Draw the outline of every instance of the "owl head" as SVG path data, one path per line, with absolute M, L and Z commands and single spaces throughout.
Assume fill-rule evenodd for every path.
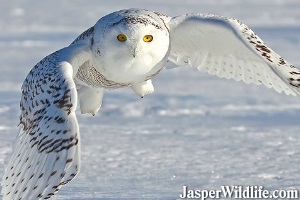
M 94 31 L 91 48 L 92 52 L 92 61 L 95 68 L 108 79 L 120 83 L 130 83 L 144 81 L 146 77 L 150 76 L 155 73 L 163 67 L 167 60 L 169 52 L 169 33 L 168 28 L 157 14 L 152 11 L 131 9 L 132 10 L 123 10 L 112 13 L 100 19 L 94 27 Z

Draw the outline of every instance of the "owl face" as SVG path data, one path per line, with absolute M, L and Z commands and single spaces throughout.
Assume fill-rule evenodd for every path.
M 120 12 L 110 21 L 106 21 L 105 17 L 99 20 L 95 26 L 95 31 L 93 36 L 92 53 L 94 67 L 108 79 L 116 82 L 125 83 L 131 83 L 145 80 L 145 78 L 154 74 L 163 67 L 167 60 L 169 52 L 169 34 L 168 30 L 160 19 L 154 18 L 148 15 L 130 15 L 127 13 L 120 14 Z M 160 20 L 161 24 L 156 21 Z

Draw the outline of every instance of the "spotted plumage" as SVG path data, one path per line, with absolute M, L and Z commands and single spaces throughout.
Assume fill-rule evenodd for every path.
M 172 18 L 162 14 L 141 9 L 129 9 L 115 12 L 103 17 L 93 26 L 80 35 L 68 46 L 49 55 L 34 66 L 27 76 L 23 84 L 20 105 L 20 132 L 17 138 L 13 153 L 5 171 L 2 191 L 4 200 L 15 200 L 48 199 L 59 191 L 61 187 L 71 181 L 79 171 L 80 165 L 80 141 L 79 128 L 75 113 L 79 99 L 81 113 L 95 114 L 100 110 L 104 89 L 129 87 L 141 97 L 154 91 L 151 79 L 159 73 L 169 60 L 178 66 L 187 65 L 223 78 L 241 80 L 247 83 L 262 84 L 279 92 L 295 95 L 299 95 L 300 79 L 300 71 L 268 47 L 264 43 L 253 31 L 244 24 L 236 19 L 207 14 L 188 14 Z
M 20 121 L 20 133 L 17 139 L 14 153 L 8 165 L 3 183 L 4 199 L 47 199 L 56 190 L 71 180 L 78 171 L 79 161 L 79 153 L 78 149 L 79 141 L 79 131 L 74 111 L 76 107 L 76 88 L 71 76 L 69 77 L 62 72 L 73 66 L 63 63 L 59 63 L 59 55 L 62 51 L 57 51 L 44 59 L 33 68 L 29 73 L 22 86 L 22 95 L 20 105 L 21 110 Z M 53 176 L 57 173 L 62 174 L 68 172 L 62 177 Z M 71 162 L 66 163 L 67 159 L 72 159 Z

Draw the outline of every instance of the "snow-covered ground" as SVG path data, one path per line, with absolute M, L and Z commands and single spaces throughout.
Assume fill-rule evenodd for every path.
M 156 92 L 141 99 L 127 88 L 106 92 L 101 112 L 95 117 L 78 114 L 82 140 L 82 169 L 76 179 L 62 189 L 54 199 L 161 199 L 165 200 L 179 198 L 183 185 L 198 189 L 220 189 L 220 185 L 261 185 L 270 190 L 295 188 L 300 190 L 300 101 L 299 97 L 286 96 L 261 86 L 249 85 L 239 82 L 217 78 L 188 68 L 164 70 L 154 79 Z M 293 0 L 200 0 L 157 0 L 147 1 L 133 0 L 115 1 L 81 0 L 63 1 L 59 0 L 43 1 L 25 0 L 13 1 L 1 0 L 0 13 L 0 161 L 0 177 L 3 173 L 5 165 L 11 152 L 12 143 L 18 131 L 17 127 L 19 111 L 20 86 L 28 72 L 40 59 L 54 51 L 67 45 L 83 31 L 91 26 L 102 16 L 116 10 L 133 7 L 145 8 L 162 12 L 171 16 L 194 12 L 210 13 L 238 18 L 249 26 L 274 50 L 296 66 L 300 66 L 300 2 Z

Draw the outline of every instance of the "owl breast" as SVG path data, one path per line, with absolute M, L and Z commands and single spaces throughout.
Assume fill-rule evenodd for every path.
M 95 88 L 101 87 L 111 89 L 113 89 L 125 87 L 132 85 L 129 83 L 119 83 L 109 80 L 103 75 L 95 68 L 91 66 L 88 62 L 86 62 L 79 68 L 76 74 L 75 80 L 76 82 L 89 87 L 97 87 Z

